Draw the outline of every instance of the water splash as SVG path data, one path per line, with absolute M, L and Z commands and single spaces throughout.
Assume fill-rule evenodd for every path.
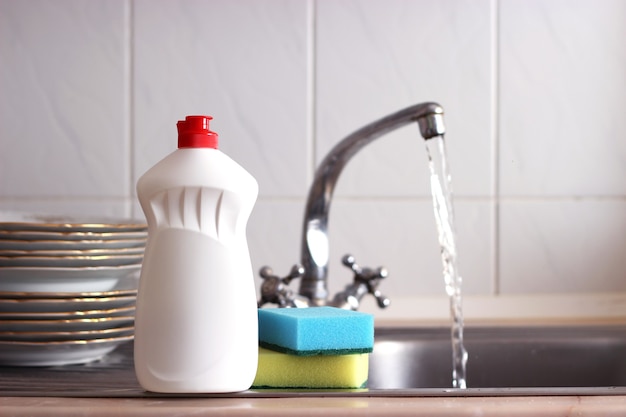
M 463 321 L 462 298 L 461 292 L 462 280 L 458 270 L 458 261 L 452 195 L 451 180 L 447 164 L 444 136 L 439 136 L 425 141 L 428 154 L 433 205 L 441 251 L 445 289 L 450 301 L 450 309 L 452 320 L 451 335 L 453 355 L 453 379 L 452 383 L 454 388 L 466 388 L 466 367 L 468 355 L 463 343 Z

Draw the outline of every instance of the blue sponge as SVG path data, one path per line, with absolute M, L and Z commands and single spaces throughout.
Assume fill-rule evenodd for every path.
M 372 315 L 359 312 L 324 306 L 325 307 L 293 308 L 281 308 L 259 309 L 259 342 L 262 347 L 281 352 L 299 356 L 324 355 L 342 355 L 360 353 L 368 353 L 373 350 L 374 336 L 374 320 Z

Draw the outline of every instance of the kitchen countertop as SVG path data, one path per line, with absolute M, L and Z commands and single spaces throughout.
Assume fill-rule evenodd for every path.
M 60 398 L 38 397 L 0 397 L 0 416 L 6 416 L 95 416 L 191 416 L 214 415 L 243 416 L 357 416 L 373 415 L 404 416 L 476 416 L 512 415 L 520 416 L 623 416 L 626 412 L 626 396 L 550 396 L 546 397 L 454 397 L 398 398 L 376 397 L 369 398 L 313 397 L 297 398 L 167 398 Z

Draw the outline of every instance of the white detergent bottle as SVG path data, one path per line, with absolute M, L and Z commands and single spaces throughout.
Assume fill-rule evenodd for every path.
M 248 172 L 217 148 L 217 134 L 209 130 L 210 116 L 189 116 L 178 122 L 178 148 L 146 172 L 137 183 L 138 197 L 148 223 L 148 238 L 142 267 L 136 306 L 134 356 L 136 375 L 141 386 L 148 391 L 167 393 L 214 393 L 243 391 L 251 386 L 256 374 L 258 358 L 258 319 L 255 287 L 246 236 L 246 226 L 258 194 L 258 183 Z

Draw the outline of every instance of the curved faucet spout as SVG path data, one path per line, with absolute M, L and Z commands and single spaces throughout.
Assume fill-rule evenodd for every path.
M 327 304 L 328 293 L 327 278 L 329 247 L 327 230 L 329 211 L 334 190 L 338 177 L 349 160 L 361 149 L 379 137 L 411 122 L 417 122 L 423 139 L 428 139 L 441 135 L 445 132 L 443 120 L 443 108 L 436 103 L 428 102 L 411 106 L 365 126 L 345 138 L 334 147 L 324 159 L 317 170 L 313 183 L 309 191 L 304 217 L 301 252 L 301 262 L 305 271 L 300 283 L 299 293 L 311 300 L 311 305 L 322 305 Z

